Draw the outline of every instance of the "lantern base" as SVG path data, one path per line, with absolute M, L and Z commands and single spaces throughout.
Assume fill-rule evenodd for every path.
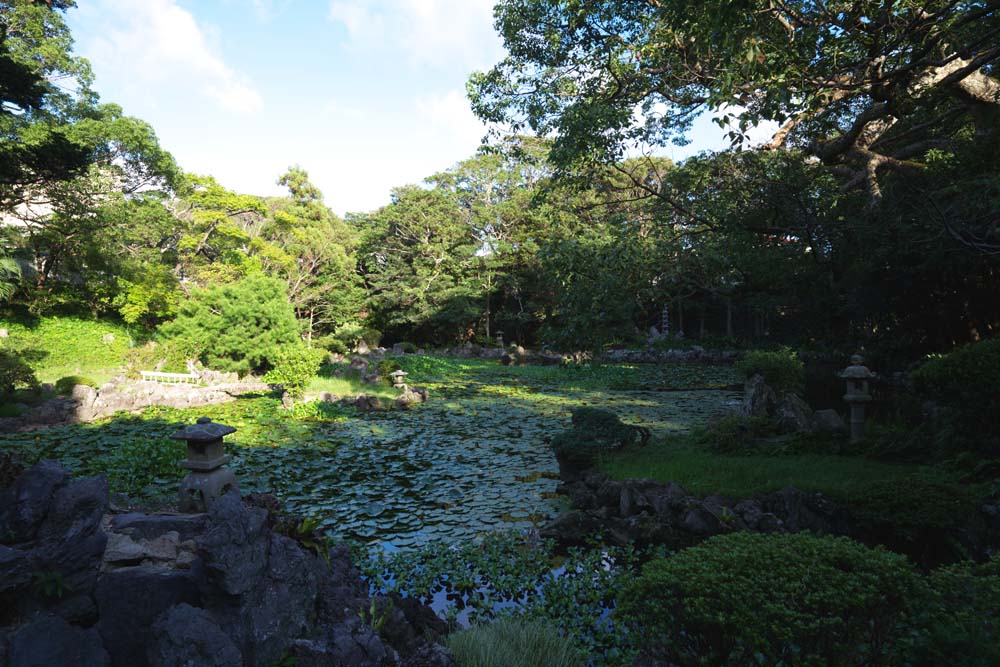
M 181 483 L 179 497 L 179 510 L 184 513 L 198 513 L 205 512 L 214 501 L 230 490 L 234 489 L 239 490 L 235 475 L 231 469 L 223 467 L 207 472 L 194 471 L 188 474 Z

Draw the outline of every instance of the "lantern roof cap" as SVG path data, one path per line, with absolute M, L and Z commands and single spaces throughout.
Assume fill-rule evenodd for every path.
M 856 354 L 851 356 L 851 365 L 846 368 L 839 376 L 843 379 L 868 379 L 876 377 L 867 367 L 863 365 L 863 356 Z
M 229 434 L 234 433 L 237 429 L 233 427 L 213 422 L 207 417 L 200 417 L 194 425 L 189 425 L 180 431 L 170 436 L 170 438 L 198 442 L 209 442 L 217 440 Z
M 391 376 L 406 376 L 409 374 L 408 373 L 400 369 L 388 374 Z

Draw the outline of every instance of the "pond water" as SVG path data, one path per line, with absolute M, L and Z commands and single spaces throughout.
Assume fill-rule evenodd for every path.
M 0 450 L 18 451 L 23 459 L 56 458 L 79 474 L 108 473 L 114 489 L 141 505 L 174 498 L 183 472 L 177 465 L 183 448 L 168 436 L 202 415 L 239 429 L 226 442 L 243 493 L 274 491 L 289 512 L 314 518 L 333 536 L 353 539 L 388 550 L 409 549 L 440 540 L 456 542 L 486 532 L 529 529 L 546 521 L 559 512 L 557 464 L 544 439 L 569 426 L 570 410 L 584 405 L 614 410 L 625 422 L 650 428 L 656 436 L 689 429 L 720 408 L 740 399 L 740 393 L 727 388 L 735 377 L 731 367 L 674 366 L 574 368 L 508 368 L 482 360 L 460 362 L 432 357 L 410 359 L 411 379 L 429 388 L 431 400 L 408 411 L 360 413 L 331 406 L 328 411 L 285 412 L 274 397 L 244 398 L 233 403 L 185 410 L 154 408 L 136 416 L 0 436 Z
M 244 487 L 262 490 L 274 489 L 292 511 L 315 516 L 331 534 L 393 549 L 408 548 L 443 539 L 449 541 L 469 538 L 485 531 L 527 529 L 549 520 L 561 509 L 557 494 L 558 466 L 544 439 L 568 425 L 571 408 L 585 405 L 611 408 L 629 423 L 647 426 L 657 434 L 686 430 L 714 411 L 739 398 L 739 393 L 722 390 L 666 391 L 535 391 L 526 386 L 478 385 L 455 390 L 432 390 L 432 401 L 407 412 L 372 413 L 337 423 L 315 425 L 300 443 L 275 449 L 256 447 L 236 448 L 233 465 Z M 282 463 L 272 474 L 267 471 L 276 459 Z

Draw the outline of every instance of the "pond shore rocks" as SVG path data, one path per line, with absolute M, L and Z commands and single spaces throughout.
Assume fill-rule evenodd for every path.
M 678 548 L 691 545 L 712 535 L 742 530 L 761 532 L 796 532 L 807 530 L 821 534 L 847 534 L 850 525 L 848 513 L 821 494 L 803 492 L 791 487 L 755 498 L 738 501 L 715 495 L 699 498 L 675 483 L 664 484 L 646 479 L 613 480 L 604 473 L 590 471 L 570 478 L 560 489 L 570 498 L 573 509 L 563 513 L 540 530 L 541 537 L 554 539 L 563 547 L 582 545 L 598 533 L 612 544 L 665 545 Z
M 867 544 L 894 547 L 892 533 L 871 530 L 848 508 L 817 492 L 807 492 L 791 487 L 737 501 L 718 495 L 698 497 L 672 481 L 666 484 L 647 479 L 614 480 L 602 472 L 569 468 L 560 462 L 562 482 L 559 491 L 569 498 L 572 508 L 542 527 L 539 532 L 541 537 L 555 540 L 561 548 L 588 545 L 596 535 L 611 545 L 664 545 L 671 548 L 684 548 L 716 534 L 740 531 L 775 533 L 813 532 L 817 534 L 847 536 Z M 933 536 L 963 558 L 986 559 L 1000 546 L 1000 494 L 995 494 L 979 504 L 978 511 L 954 515 L 954 522 Z M 911 557 L 917 558 L 934 545 L 918 544 Z M 948 562 L 946 556 L 936 563 Z
M 344 546 L 320 555 L 286 535 L 277 532 L 267 510 L 246 504 L 235 491 L 220 498 L 206 514 L 109 514 L 108 485 L 103 477 L 73 479 L 55 462 L 43 461 L 22 473 L 10 488 L 0 491 L 0 664 L 21 667 L 40 665 L 130 666 L 269 666 L 294 657 L 299 666 L 353 666 L 452 667 L 455 659 L 435 641 L 448 629 L 431 611 L 411 600 L 370 597 Z

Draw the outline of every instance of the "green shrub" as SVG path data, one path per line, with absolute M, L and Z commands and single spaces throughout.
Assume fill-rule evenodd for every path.
M 296 344 L 278 346 L 272 353 L 270 359 L 273 366 L 264 377 L 266 383 L 279 385 L 294 398 L 302 398 L 305 388 L 316 374 L 326 355 L 325 351 L 315 348 L 311 348 L 300 343 Z
M 983 565 L 976 565 L 966 562 L 934 571 L 928 576 L 921 596 L 915 600 L 912 640 L 904 644 L 906 663 L 915 667 L 935 667 L 939 665 L 961 665 L 965 667 L 991 667 L 1000 664 L 1000 556 L 994 556 L 991 561 Z
M 209 369 L 245 373 L 272 365 L 271 356 L 278 346 L 298 342 L 300 327 L 288 298 L 287 289 L 283 281 L 261 275 L 253 275 L 239 282 L 196 291 L 180 305 L 176 319 L 162 326 L 160 331 L 165 338 L 174 340 L 184 349 L 197 350 L 202 361 Z
M 763 416 L 746 416 L 734 412 L 709 422 L 703 436 L 705 443 L 714 450 L 723 453 L 749 453 L 755 440 L 777 434 L 777 428 L 774 420 Z
M 342 341 L 348 349 L 352 349 L 362 340 L 371 347 L 377 346 L 381 339 L 382 335 L 379 331 L 355 322 L 350 322 L 341 325 L 336 328 L 333 334 L 334 337 Z
M 315 346 L 325 350 L 330 353 L 345 355 L 349 352 L 349 348 L 343 341 L 332 335 L 325 336 L 319 337 L 313 339 L 313 343 Z
M 456 633 L 448 637 L 447 644 L 455 655 L 457 667 L 584 667 L 585 661 L 570 640 L 561 636 L 555 628 L 543 622 L 512 619 L 502 619 L 489 624 L 476 626 Z
M 0 395 L 11 395 L 18 389 L 25 388 L 33 389 L 38 387 L 39 383 L 34 371 L 24 360 L 19 353 L 0 349 Z
M 418 348 L 414 343 L 408 342 L 403 342 L 399 344 L 401 349 L 404 353 L 411 354 L 416 353 Z
M 73 375 L 60 378 L 55 384 L 55 390 L 58 395 L 69 395 L 75 385 L 83 385 L 95 388 L 99 386 L 96 381 L 88 377 L 84 376 Z
M 795 351 L 789 348 L 784 348 L 778 351 L 768 351 L 756 350 L 747 352 L 735 365 L 745 379 L 749 379 L 755 375 L 761 375 L 766 383 L 780 396 L 789 392 L 801 394 L 804 388 L 805 378 L 805 367 L 802 361 L 798 359 Z
M 886 664 L 895 650 L 897 641 L 904 632 L 906 600 L 920 581 L 903 556 L 878 549 L 873 550 L 845 538 L 822 537 L 804 533 L 788 535 L 737 533 L 714 537 L 701 544 L 646 564 L 640 577 L 624 590 L 617 612 L 633 631 L 650 656 L 678 666 L 793 665 L 835 666 Z
M 853 492 L 848 505 L 860 535 L 867 541 L 875 541 L 902 552 L 923 563 L 932 564 L 954 560 L 962 555 L 959 544 L 954 544 L 949 536 L 953 529 L 976 516 L 979 496 L 973 489 L 960 484 L 914 476 L 905 478 L 879 481 L 862 486 Z
M 910 374 L 917 392 L 944 404 L 962 405 L 970 403 L 982 407 L 984 399 L 998 401 L 996 389 L 1000 384 L 1000 339 L 982 341 L 961 347 L 947 354 L 930 358 Z
M 930 440 L 936 450 L 948 452 L 967 451 L 976 453 L 979 459 L 1000 459 L 1000 392 L 996 391 L 1000 383 L 1000 338 L 967 345 L 945 355 L 930 359 L 910 374 L 914 387 L 922 399 L 932 401 L 943 408 L 930 426 L 932 431 Z
M 389 359 L 380 360 L 375 369 L 381 380 L 387 383 L 391 383 L 391 379 L 390 374 L 402 368 L 396 359 Z
M 17 417 L 24 413 L 24 408 L 17 404 L 3 403 L 0 406 L 0 418 L 4 418 Z
M 558 459 L 579 467 L 587 467 L 597 462 L 601 457 L 639 441 L 645 443 L 649 435 L 648 431 L 640 427 L 624 424 L 616 414 L 610 411 L 597 408 L 579 408 L 572 411 L 572 427 L 554 436 L 550 444 Z

